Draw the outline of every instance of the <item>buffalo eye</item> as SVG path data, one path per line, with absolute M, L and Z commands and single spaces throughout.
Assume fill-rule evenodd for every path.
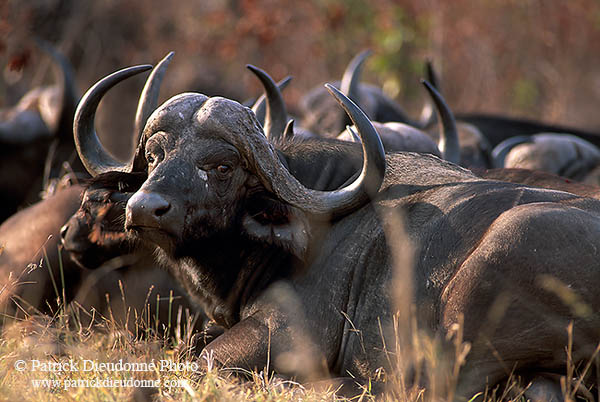
M 228 165 L 223 164 L 218 166 L 217 167 L 217 171 L 218 173 L 223 175 L 227 174 L 231 171 L 231 167 Z
M 148 154 L 146 156 L 147 163 L 151 165 L 152 164 L 155 162 L 155 158 L 152 155 Z

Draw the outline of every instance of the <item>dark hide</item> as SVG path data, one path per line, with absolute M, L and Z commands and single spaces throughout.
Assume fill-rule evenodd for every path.
M 184 324 L 187 316 L 193 319 L 195 329 L 201 329 L 206 322 L 205 317 L 197 307 L 191 305 L 187 297 L 175 281 L 163 270 L 157 267 L 151 251 L 128 239 L 123 229 L 125 207 L 128 199 L 141 185 L 146 178 L 146 174 L 134 173 L 109 172 L 95 177 L 89 182 L 83 193 L 80 207 L 70 218 L 60 231 L 65 253 L 72 262 L 85 269 L 87 276 L 80 287 L 75 300 L 89 310 L 93 307 L 106 317 L 111 316 L 123 325 L 129 317 L 128 328 L 134 328 L 135 310 L 138 317 L 142 317 L 150 328 L 154 328 L 157 309 L 157 296 L 160 296 L 158 319 L 161 325 L 168 325 L 168 316 L 172 317 L 171 328 L 175 327 L 178 310 L 182 308 Z M 125 305 L 119 285 L 120 280 L 124 289 Z M 106 293 L 110 299 L 110 306 L 106 305 Z M 171 293 L 174 299 L 171 305 L 169 300 Z
M 460 149 L 460 161 L 459 165 L 469 169 L 475 168 L 477 169 L 494 167 L 491 156 L 492 148 L 482 133 L 473 125 L 458 121 L 456 124 Z M 434 141 L 439 142 L 439 127 L 436 125 L 426 131 Z
M 403 151 L 424 153 L 428 153 L 436 156 L 441 157 L 441 153 L 437 145 L 427 133 L 411 126 L 401 123 L 392 122 L 383 124 L 384 123 L 373 122 L 373 125 L 376 129 L 387 152 L 396 152 Z M 355 141 L 348 129 L 345 129 L 336 139 L 347 141 Z
M 600 202 L 567 193 L 481 179 L 465 170 L 432 156 L 409 153 L 388 154 L 385 180 L 375 200 L 333 221 L 324 221 L 284 202 L 273 191 L 257 158 L 266 152 L 245 139 L 261 130 L 253 115 L 230 101 L 184 93 L 166 102 L 150 118 L 144 130 L 148 178 L 127 203 L 125 226 L 134 237 L 156 247 L 156 251 L 194 297 L 204 305 L 208 315 L 228 330 L 204 349 L 205 356 L 229 367 L 264 368 L 269 360 L 271 370 L 307 379 L 329 375 L 353 375 L 360 383 L 374 377 L 375 369 L 388 366 L 380 328 L 390 326 L 393 312 L 390 285 L 394 272 L 389 244 L 402 239 L 385 239 L 389 215 L 402 214 L 414 251 L 413 296 L 420 325 L 444 337 L 464 315 L 464 339 L 473 345 L 459 379 L 458 396 L 469 398 L 485 387 L 506 379 L 512 367 L 519 373 L 565 369 L 564 349 L 568 341 L 565 327 L 574 321 L 573 357 L 578 362 L 589 358 L 600 336 L 599 294 Z M 349 159 L 346 165 L 352 166 L 354 151 L 333 147 L 320 151 L 320 157 L 305 158 L 305 153 L 316 155 L 314 150 L 289 148 L 278 153 L 299 181 L 312 188 L 330 159 Z M 578 312 L 556 295 L 561 283 L 590 309 Z M 350 172 L 336 177 L 333 171 L 326 190 L 349 180 Z M 505 301 L 499 314 L 489 316 L 499 299 Z M 387 338 L 388 347 L 395 342 Z
M 585 181 L 594 169 L 600 165 L 600 149 L 591 143 L 573 135 L 557 133 L 542 133 L 534 135 L 514 137 L 498 145 L 492 152 L 494 159 L 495 167 L 521 168 L 548 172 L 579 181 Z
M 87 177 L 75 151 L 72 133 L 73 116 L 79 98 L 73 80 L 74 74 L 67 60 L 55 51 L 42 45 L 55 61 L 57 81 L 56 85 L 33 88 L 14 107 L 0 111 L 0 173 L 0 223 L 12 215 L 20 206 L 38 201 L 42 190 L 52 192 L 58 179 L 66 172 L 62 163 L 67 162 L 73 171 L 81 173 L 81 177 Z
M 129 329 L 135 331 L 135 311 L 150 329 L 155 327 L 157 295 L 160 295 L 158 318 L 161 324 L 166 326 L 171 308 L 171 328 L 175 327 L 179 307 L 182 307 L 182 323 L 189 315 L 198 330 L 204 323 L 204 319 L 196 316 L 197 309 L 191 306 L 185 295 L 165 271 L 157 268 L 149 251 L 135 246 L 125 238 L 123 231 L 124 211 L 127 198 L 144 180 L 144 175 L 127 175 L 118 173 L 100 176 L 93 180 L 85 190 L 80 184 L 65 189 L 13 215 L 0 226 L 0 280 L 0 307 L 5 317 L 0 322 L 37 313 L 54 314 L 58 309 L 57 299 L 63 300 L 63 276 L 66 302 L 74 302 L 85 310 L 76 309 L 83 325 L 90 319 L 93 309 L 98 322 L 104 317 L 123 325 L 129 320 Z M 61 235 L 64 242 L 71 251 L 61 246 Z M 174 302 L 169 307 L 171 290 Z M 84 203 L 78 211 L 82 195 Z M 119 280 L 124 291 L 122 295 Z
M 323 137 L 334 138 L 343 130 L 347 124 L 351 124 L 337 103 L 322 85 L 309 91 L 301 101 L 301 108 L 302 118 L 300 124 L 302 128 Z M 381 89 L 373 85 L 367 84 L 359 84 L 359 98 L 354 100 L 372 121 L 384 122 L 399 122 L 418 127 L 419 123 L 410 119 L 401 106 L 385 95 Z M 331 83 L 339 89 L 339 81 Z
M 563 191 L 586 197 L 600 199 L 600 187 L 574 182 L 567 178 L 544 172 L 525 169 L 511 168 L 500 168 L 498 169 L 471 169 L 479 177 L 490 180 L 496 180 L 521 184 L 530 186 L 550 189 Z
M 36 312 L 50 313 L 57 310 L 56 300 L 62 293 L 59 256 L 60 228 L 78 208 L 80 201 L 81 186 L 76 185 L 66 189 L 21 211 L 7 219 L 0 227 L 0 245 L 3 249 L 0 255 L 0 263 L 1 287 L 7 286 L 1 293 L 0 303 L 7 315 L 22 317 L 24 313 L 30 314 Z M 84 272 L 68 259 L 63 252 L 62 261 L 67 299 L 72 300 Z M 50 272 L 51 271 L 60 293 L 57 295 L 52 283 Z
M 480 130 L 493 148 L 501 142 L 511 137 L 523 135 L 531 135 L 544 132 L 561 133 L 566 133 L 574 135 L 586 140 L 597 146 L 600 146 L 600 134 L 571 127 L 548 124 L 532 120 L 494 115 L 481 114 L 475 113 L 458 113 L 455 120 L 472 124 Z

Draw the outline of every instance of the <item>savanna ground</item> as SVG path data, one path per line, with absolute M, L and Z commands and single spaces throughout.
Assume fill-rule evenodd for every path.
M 55 401 L 71 400 L 94 401 L 196 401 L 200 400 L 221 401 L 370 401 L 379 400 L 402 401 L 452 401 L 461 366 L 469 352 L 470 344 L 462 341 L 461 326 L 456 325 L 446 339 L 438 339 L 418 329 L 411 308 L 401 308 L 411 293 L 398 281 L 394 291 L 399 309 L 394 318 L 395 345 L 389 345 L 391 363 L 396 369 L 392 371 L 378 370 L 373 380 L 385 383 L 384 393 L 371 388 L 371 384 L 363 384 L 344 396 L 336 393 L 339 383 L 324 381 L 303 384 L 269 374 L 269 360 L 262 370 L 251 371 L 233 368 L 217 369 L 208 357 L 208 371 L 199 368 L 197 342 L 201 334 L 191 331 L 192 319 L 182 311 L 170 311 L 166 323 L 155 319 L 158 309 L 154 312 L 148 304 L 144 311 L 127 310 L 125 315 L 130 320 L 122 321 L 115 318 L 110 310 L 105 316 L 76 304 L 65 304 L 59 278 L 55 278 L 57 297 L 48 303 L 56 308 L 54 316 L 32 315 L 18 320 L 2 315 L 3 330 L 0 340 L 0 401 Z M 588 375 L 595 364 L 597 371 L 600 358 L 576 366 L 570 362 L 570 345 L 565 345 L 564 357 L 569 364 L 560 381 L 566 401 L 575 401 L 580 379 Z M 528 385 L 514 377 L 503 386 L 491 388 L 472 396 L 471 401 L 526 401 L 522 394 Z M 397 278 L 406 278 L 408 260 L 397 253 Z M 160 297 L 160 303 L 172 304 L 172 297 Z M 407 256 L 408 245 L 399 250 Z M 121 295 L 125 306 L 127 297 L 124 291 Z M 34 269 L 49 269 L 43 264 Z M 50 267 L 53 272 L 60 274 L 60 267 L 55 270 Z M 92 316 L 96 322 L 93 326 L 89 320 Z M 6 296 L 3 288 L 0 295 Z
M 49 40 L 72 61 L 81 92 L 101 77 L 123 66 L 156 62 L 170 50 L 177 51 L 163 85 L 163 99 L 180 92 L 193 90 L 243 100 L 261 92 L 258 81 L 243 67 L 249 62 L 265 69 L 277 80 L 291 73 L 295 80 L 283 94 L 292 112 L 298 109 L 299 99 L 309 88 L 339 77 L 349 59 L 365 47 L 374 50 L 364 72 L 365 81 L 376 83 L 415 115 L 426 97 L 419 83 L 425 59 L 432 59 L 442 78 L 442 89 L 454 111 L 478 111 L 520 116 L 595 130 L 600 129 L 600 2 L 593 0 L 480 0 L 376 0 L 313 0 L 293 3 L 272 0 L 180 1 L 172 4 L 159 0 L 86 1 L 72 0 L 6 0 L 0 3 L 0 106 L 12 105 L 30 86 L 51 80 L 49 60 L 32 44 L 35 36 Z M 333 389 L 317 391 L 258 372 L 248 373 L 245 381 L 227 371 L 213 370 L 202 376 L 192 370 L 108 371 L 68 371 L 61 374 L 30 370 L 32 362 L 71 361 L 82 366 L 85 360 L 97 362 L 192 362 L 194 338 L 184 328 L 165 340 L 163 324 L 152 323 L 150 311 L 142 312 L 127 327 L 107 315 L 96 328 L 83 324 L 78 306 L 63 306 L 59 282 L 53 318 L 38 316 L 6 325 L 0 341 L 0 400 L 147 400 L 153 396 L 161 400 L 335 400 Z M 398 313 L 398 372 L 379 374 L 387 379 L 388 389 L 384 400 L 450 400 L 460 364 L 468 352 L 468 345 L 461 342 L 459 326 L 450 343 L 450 355 L 442 353 L 441 341 L 418 330 L 406 306 Z M 115 155 L 125 159 L 131 146 L 131 132 L 136 101 L 142 82 L 142 77 L 120 85 L 107 97 L 99 111 L 98 129 Z M 64 387 L 68 380 L 110 380 L 160 380 L 156 387 Z M 409 362 L 426 367 L 427 391 L 410 385 L 404 370 Z M 476 400 L 519 399 L 519 388 L 510 387 L 496 394 L 479 395 Z M 571 365 L 563 380 L 565 395 L 570 399 L 576 368 Z M 375 399 L 368 387 L 355 400 Z M 398 305 L 407 306 L 408 290 L 400 295 Z M 35 387 L 31 380 L 60 381 Z M 23 372 L 17 369 L 19 359 L 29 364 Z M 178 321 L 178 312 L 172 312 L 172 326 Z M 570 349 L 565 344 L 565 360 Z M 170 303 L 166 294 L 161 302 Z

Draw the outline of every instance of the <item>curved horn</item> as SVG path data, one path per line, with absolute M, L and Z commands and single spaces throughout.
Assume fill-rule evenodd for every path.
M 436 90 L 441 91 L 441 89 L 439 77 L 433 66 L 433 63 L 430 58 L 426 60 L 425 69 L 425 73 L 426 79 Z
M 364 63 L 371 53 L 371 51 L 367 49 L 360 53 L 351 60 L 344 72 L 340 86 L 340 91 L 351 100 L 355 102 L 359 102 L 359 89 L 360 77 Z
M 294 119 L 290 119 L 287 124 L 284 131 L 284 136 L 282 137 L 286 140 L 291 140 L 294 136 Z
M 442 154 L 444 159 L 455 164 L 460 164 L 460 148 L 455 119 L 449 107 L 441 95 L 430 83 L 425 80 L 421 80 L 422 84 L 424 85 L 435 104 L 437 112 L 442 123 L 442 127 L 443 127 L 438 144 L 438 148 Z
M 143 152 L 144 142 L 141 137 L 146 121 L 158 105 L 158 99 L 160 90 L 160 86 L 167 68 L 175 52 L 171 51 L 156 65 L 148 77 L 140 96 L 136 112 L 132 144 L 135 150 L 132 165 L 132 171 L 140 171 L 144 170 L 146 166 Z
M 437 123 L 437 114 L 433 112 L 433 108 L 430 102 L 426 102 L 424 105 L 419 118 L 419 123 L 420 127 L 424 128 L 432 126 Z M 434 68 L 431 60 L 427 58 L 425 65 L 425 80 L 429 82 L 433 88 L 435 88 L 441 95 L 441 89 L 439 77 Z
M 503 168 L 504 166 L 505 159 L 508 154 L 515 146 L 526 143 L 533 143 L 531 136 L 515 136 L 507 139 L 499 143 L 492 151 L 491 155 L 494 168 Z
M 272 79 L 264 70 L 249 64 L 245 66 L 256 75 L 264 86 L 267 100 L 266 112 L 264 126 L 264 131 L 266 136 L 271 142 L 279 140 L 282 136 L 287 122 L 287 111 L 281 93 L 273 79 Z
M 259 122 L 264 126 L 266 110 L 266 98 L 265 93 L 261 94 L 252 107 L 252 110 L 255 114 Z M 291 82 L 292 78 L 291 76 L 287 76 L 276 84 L 281 93 L 288 85 Z
M 340 189 L 332 191 L 320 191 L 306 188 L 286 169 L 274 154 L 273 148 L 265 154 L 270 156 L 258 159 L 261 174 L 264 178 L 263 182 L 269 184 L 280 199 L 319 218 L 326 219 L 333 219 L 352 212 L 366 203 L 380 188 L 385 172 L 385 155 L 382 143 L 377 132 L 367 117 L 358 106 L 330 84 L 326 84 L 326 87 L 332 94 L 348 114 L 356 127 L 361 138 L 364 158 L 361 173 L 352 183 Z
M 140 138 L 146 122 L 151 113 L 155 110 L 158 105 L 158 98 L 161 84 L 167 68 L 175 52 L 171 51 L 156 65 L 147 79 L 139 99 L 135 117 L 134 132 L 134 144 L 137 144 Z
M 347 125 L 349 126 L 346 126 L 346 130 L 350 133 L 353 143 L 354 142 L 360 143 L 361 142 L 360 138 L 356 132 L 352 127 L 352 126 Z
M 369 49 L 363 51 L 353 58 L 345 69 L 340 85 L 340 91 L 346 96 L 354 102 L 358 104 L 360 103 L 360 92 L 359 87 L 362 68 L 366 60 L 371 53 Z M 342 130 L 346 125 L 351 124 L 347 114 L 342 113 L 339 120 L 339 124 L 335 131 L 338 132 Z
M 58 119 L 53 118 L 43 120 L 54 120 L 54 123 L 49 125 L 50 132 L 56 133 L 61 137 L 70 137 L 71 135 L 73 117 L 76 109 L 79 98 L 74 78 L 75 76 L 70 62 L 49 43 L 39 38 L 35 39 L 36 44 L 52 58 L 56 64 L 58 68 L 55 68 L 56 82 L 60 86 L 59 115 Z
M 96 111 L 99 103 L 108 90 L 118 83 L 127 78 L 153 68 L 149 65 L 141 65 L 122 69 L 102 79 L 89 89 L 82 98 L 76 110 L 73 126 L 74 138 L 77 151 L 82 162 L 89 173 L 93 176 L 109 171 L 123 171 L 127 172 L 131 171 L 131 166 L 118 161 L 106 150 L 99 140 L 94 128 L 94 123 Z

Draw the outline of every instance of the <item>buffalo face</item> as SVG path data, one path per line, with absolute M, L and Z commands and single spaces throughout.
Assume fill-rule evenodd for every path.
M 193 93 L 180 94 L 170 99 L 152 113 L 146 122 L 135 158 L 130 164 L 121 164 L 105 152 L 93 129 L 95 111 L 103 94 L 116 83 L 148 67 L 142 66 L 121 70 L 101 80 L 85 94 L 76 114 L 74 133 L 79 154 L 91 174 L 117 170 L 125 173 L 144 170 L 147 179 L 127 203 L 124 227 L 133 238 L 154 245 L 160 258 L 201 302 L 218 322 L 226 326 L 233 324 L 241 301 L 253 286 L 247 281 L 259 281 L 257 272 L 269 265 L 269 260 L 288 261 L 292 258 L 304 259 L 309 240 L 309 219 L 326 220 L 342 217 L 365 205 L 381 186 L 385 169 L 385 155 L 378 134 L 362 111 L 333 87 L 328 87 L 356 125 L 364 155 L 362 170 L 350 184 L 331 191 L 319 191 L 306 187 L 288 170 L 286 157 L 269 143 L 253 111 L 232 100 Z M 268 281 L 268 276 L 259 280 Z
M 115 172 L 100 175 L 93 180 L 83 193 L 81 206 L 62 228 L 60 233 L 63 246 L 72 260 L 82 267 L 93 269 L 97 268 L 109 259 L 130 253 L 134 245 L 127 237 L 123 229 L 123 223 L 126 203 L 129 198 L 140 186 L 145 176 L 138 174 L 131 174 Z
M 369 194 L 378 191 L 385 166 L 385 159 L 381 142 L 373 126 L 357 107 L 345 100 L 353 112 L 366 154 L 362 174 L 351 184 L 338 190 L 327 192 L 316 191 L 305 187 L 290 173 L 274 148 L 266 139 L 260 125 L 251 110 L 234 101 L 219 97 L 209 98 L 201 94 L 180 94 L 168 101 L 151 115 L 144 130 L 143 143 L 148 170 L 148 179 L 136 194 L 127 202 L 126 227 L 175 255 L 187 241 L 197 250 L 200 245 L 210 246 L 208 239 L 218 242 L 233 234 L 235 238 L 242 232 L 252 238 L 284 246 L 300 257 L 306 245 L 306 231 L 298 228 L 290 229 L 293 220 L 306 214 L 333 217 L 343 215 L 365 203 Z
M 207 100 L 204 96 L 190 94 L 174 98 L 150 118 L 144 134 L 147 139 L 145 145 L 145 156 L 148 166 L 148 178 L 139 191 L 135 193 L 127 203 L 125 227 L 137 235 L 159 246 L 176 254 L 186 247 L 188 241 L 198 244 L 198 240 L 219 237 L 238 225 L 241 219 L 243 199 L 248 189 L 256 186 L 258 182 L 248 173 L 247 164 L 236 147 L 222 138 L 227 135 L 227 123 L 220 122 L 218 116 L 227 119 L 229 109 L 236 106 L 234 102 L 219 98 Z M 254 123 L 248 114 L 247 124 Z M 217 113 L 207 112 L 214 109 Z

